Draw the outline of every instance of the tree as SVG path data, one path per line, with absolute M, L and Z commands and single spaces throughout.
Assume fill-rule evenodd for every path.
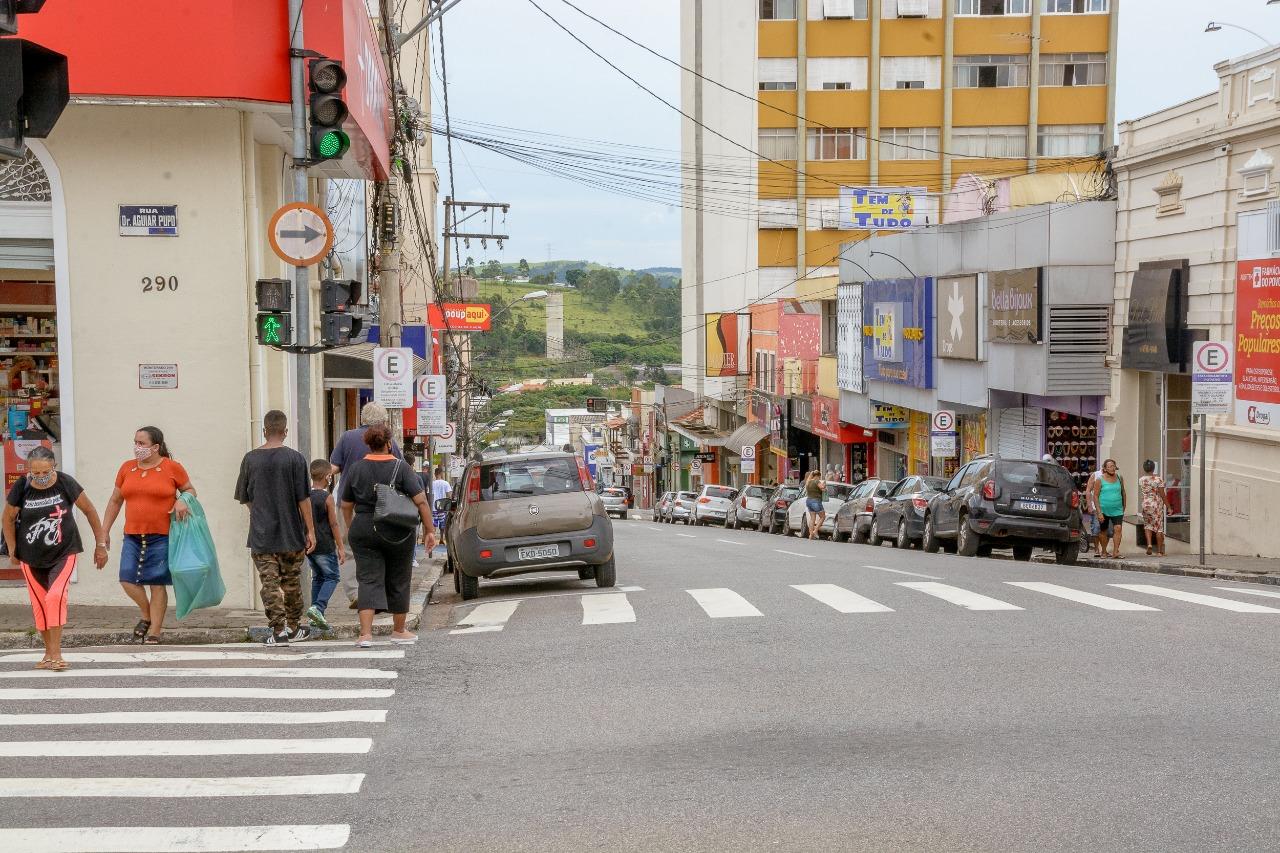
M 496 260 L 490 260 L 483 266 L 483 277 L 487 279 L 493 280 L 501 278 L 503 274 L 503 269 L 501 263 Z
M 528 276 L 530 272 L 530 267 L 528 261 L 522 257 L 518 263 L 518 270 L 520 275 L 524 276 Z
M 581 281 L 586 274 L 585 270 L 578 268 L 573 268 L 566 271 L 565 276 L 566 283 L 574 287 L 578 287 Z
M 611 269 L 601 268 L 592 270 L 586 275 L 579 286 L 584 292 L 587 298 L 602 305 L 609 305 L 619 292 L 621 285 L 619 273 Z
M 476 271 L 474 258 L 472 256 L 468 256 L 465 261 L 464 266 L 464 270 L 466 274 L 472 277 L 475 277 Z

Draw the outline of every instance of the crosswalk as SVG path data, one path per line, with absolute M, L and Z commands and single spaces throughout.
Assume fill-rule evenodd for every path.
M 1149 584 L 1106 584 L 1106 593 L 1046 582 L 1022 581 L 1000 581 L 1005 594 L 993 589 L 981 592 L 963 585 L 932 581 L 893 581 L 888 587 L 909 593 L 905 601 L 900 593 L 894 594 L 894 606 L 842 585 L 831 583 L 793 584 L 784 589 L 800 594 L 813 606 L 823 605 L 843 615 L 887 614 L 928 607 L 930 602 L 978 613 L 1014 612 L 1062 606 L 1116 613 L 1161 613 L 1169 608 L 1160 599 L 1175 601 L 1182 605 L 1247 614 L 1280 615 L 1280 601 L 1267 604 Z M 793 602 L 778 606 L 776 590 L 768 589 L 763 594 L 774 606 L 754 602 L 741 592 L 725 587 L 682 590 L 697 608 L 668 600 L 661 606 L 637 607 L 645 599 L 622 592 L 585 592 L 579 596 L 583 626 L 642 622 L 675 614 L 690 618 L 701 616 L 714 620 L 758 619 L 798 612 Z M 551 606 L 548 599 L 560 601 L 564 596 L 506 599 L 459 606 L 449 634 L 497 634 L 515 622 L 554 613 L 563 616 L 563 605 Z M 1227 592 L 1280 599 L 1280 593 L 1236 587 L 1218 587 Z
M 350 644 L 311 643 L 283 650 L 241 648 L 68 650 L 69 670 L 57 674 L 33 669 L 40 653 L 0 651 L 0 851 L 52 853 L 264 851 L 339 850 L 351 844 L 352 828 L 342 820 L 355 813 L 369 771 L 369 755 L 387 719 L 399 672 L 393 667 L 407 655 L 403 648 L 353 649 Z M 615 602 L 604 611 L 615 612 L 626 602 Z

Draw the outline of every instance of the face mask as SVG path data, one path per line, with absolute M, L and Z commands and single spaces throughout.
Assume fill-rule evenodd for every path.
M 41 489 L 46 488 L 52 484 L 55 475 L 54 472 L 50 472 L 40 475 L 32 474 L 28 474 L 28 478 L 32 485 Z
M 134 446 L 134 454 L 138 461 L 145 461 L 151 454 L 153 449 L 149 446 L 146 447 Z

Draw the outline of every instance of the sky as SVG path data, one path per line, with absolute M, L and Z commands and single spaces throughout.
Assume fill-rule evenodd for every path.
M 559 0 L 463 0 L 445 15 L 444 42 L 449 84 L 450 117 L 457 132 L 477 130 L 476 123 L 500 126 L 481 129 L 491 137 L 509 139 L 511 129 L 576 138 L 543 140 L 577 147 L 589 139 L 665 150 L 645 155 L 675 159 L 679 152 L 679 115 L 594 57 L 533 6 L 538 5 L 667 101 L 679 105 L 679 70 L 616 38 Z M 680 209 L 657 202 L 635 199 L 558 177 L 465 142 L 454 141 L 453 180 L 455 198 L 510 202 L 510 212 L 497 230 L 512 235 L 503 251 L 474 245 L 462 255 L 508 262 L 579 258 L 630 268 L 679 265 Z M 1116 120 L 1136 118 L 1217 89 L 1214 63 L 1258 49 L 1264 41 L 1229 25 L 1214 33 L 1203 32 L 1210 18 L 1256 31 L 1267 40 L 1280 41 L 1280 4 L 1268 8 L 1265 0 L 1220 0 L 1204 5 L 1187 0 L 1113 0 L 1121 9 Z M 679 59 L 679 0 L 574 0 L 575 4 L 667 57 Z M 437 136 L 432 154 L 440 174 L 441 198 L 451 192 L 444 138 Z M 433 113 L 442 127 L 444 118 L 437 32 L 432 30 L 438 60 L 433 72 Z

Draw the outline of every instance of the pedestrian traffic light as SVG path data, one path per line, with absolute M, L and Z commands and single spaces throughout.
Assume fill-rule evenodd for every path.
M 608 402 L 606 398 L 591 397 L 586 399 L 586 406 L 589 413 L 600 414 L 608 413 Z
M 359 334 L 362 324 L 361 319 L 353 316 L 349 313 L 351 307 L 360 299 L 361 285 L 358 280 L 346 280 L 324 279 L 321 283 L 321 344 L 327 346 L 337 346 L 346 344 Z
M 292 343 L 292 283 L 289 279 L 274 278 L 270 279 L 260 279 L 255 282 L 257 312 L 255 320 L 256 337 L 259 344 L 269 346 L 285 346 Z
M 310 106 L 310 161 L 314 163 L 341 158 L 350 148 L 350 137 L 341 127 L 350 112 L 341 95 L 347 83 L 347 76 L 341 62 L 325 58 L 311 59 L 309 66 Z
M 19 158 L 25 155 L 24 138 L 43 138 L 49 135 L 69 99 L 67 57 L 26 40 L 14 38 L 0 38 L 0 158 Z M 0 34 L 15 34 L 17 30 L 17 15 L 37 12 L 44 0 L 0 0 Z

